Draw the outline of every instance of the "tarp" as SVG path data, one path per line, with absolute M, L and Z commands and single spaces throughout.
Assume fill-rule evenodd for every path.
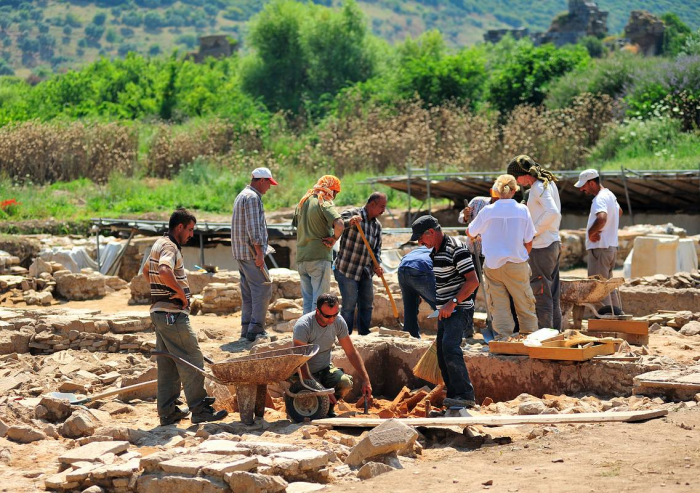
M 85 246 L 75 246 L 71 248 L 61 247 L 55 247 L 42 251 L 39 255 L 43 260 L 56 262 L 61 264 L 73 273 L 77 273 L 84 268 L 90 268 L 96 271 L 98 270 L 98 263 L 89 255 Z M 126 242 L 118 242 L 114 241 L 100 247 L 100 266 L 99 271 L 103 274 L 107 275 L 115 262 L 126 245 Z

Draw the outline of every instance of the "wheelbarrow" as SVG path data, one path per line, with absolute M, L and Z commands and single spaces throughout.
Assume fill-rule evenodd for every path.
M 308 362 L 319 350 L 319 345 L 306 345 L 289 348 L 269 351 L 241 357 L 231 358 L 219 363 L 209 363 L 212 374 L 179 357 L 163 351 L 151 351 L 152 355 L 172 358 L 178 363 L 194 369 L 216 383 L 228 387 L 231 392 L 236 394 L 241 422 L 249 425 L 253 424 L 255 416 L 264 417 L 265 400 L 268 384 L 279 383 L 285 393 L 285 406 L 288 414 L 296 422 L 303 422 L 306 418 L 315 419 L 326 417 L 330 406 L 329 395 L 334 393 L 336 389 L 326 389 L 312 377 L 308 367 Z M 299 381 L 292 383 L 287 380 L 295 373 L 299 375 Z M 301 368 L 304 367 L 310 378 L 304 379 Z
M 625 278 L 618 278 L 604 279 L 595 277 L 587 278 L 573 278 L 561 277 L 561 288 L 560 301 L 563 325 L 568 325 L 568 318 L 567 313 L 572 309 L 573 329 L 580 329 L 585 308 L 589 308 L 598 319 L 631 319 L 632 315 L 620 315 L 613 312 L 609 314 L 599 313 L 596 304 L 601 304 L 603 300 L 625 282 Z M 620 301 L 619 293 L 615 293 Z M 565 329 L 570 327 L 561 327 Z

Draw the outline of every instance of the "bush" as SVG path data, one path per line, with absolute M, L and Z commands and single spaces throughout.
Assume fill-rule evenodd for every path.
M 39 184 L 73 180 L 84 177 L 96 182 L 106 182 L 111 172 L 128 175 L 132 173 L 136 161 L 138 142 L 138 135 L 132 127 L 114 123 L 102 124 L 87 124 L 80 122 L 65 124 L 43 123 L 32 121 L 14 125 L 6 126 L 0 129 L 0 168 L 10 177 L 18 181 L 28 181 Z

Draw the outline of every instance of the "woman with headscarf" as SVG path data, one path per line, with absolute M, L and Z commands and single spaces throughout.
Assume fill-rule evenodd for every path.
M 332 248 L 341 236 L 344 228 L 343 221 L 335 206 L 333 201 L 341 189 L 341 184 L 338 178 L 332 175 L 324 175 L 318 181 L 302 198 L 296 208 L 292 224 L 297 228 L 297 268 L 300 275 L 304 315 L 316 309 L 316 301 L 319 295 L 330 292 L 330 285 L 332 266 Z
M 507 172 L 515 177 L 521 187 L 530 187 L 527 203 L 535 228 L 535 236 L 530 254 L 529 261 L 532 272 L 531 285 L 536 301 L 536 306 L 539 328 L 554 328 L 561 331 L 560 287 L 559 268 L 561 245 L 559 230 L 561 219 L 561 204 L 555 176 L 527 155 L 520 155 L 513 158 L 508 165 Z

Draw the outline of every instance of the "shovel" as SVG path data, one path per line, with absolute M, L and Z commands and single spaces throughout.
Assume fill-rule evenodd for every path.
M 265 285 L 271 285 L 272 283 L 271 279 L 264 265 L 260 267 L 260 268 L 266 281 L 261 284 Z M 252 246 L 249 244 L 247 244 L 248 247 L 250 252 L 253 256 L 254 259 L 256 257 L 256 253 Z
M 125 387 L 120 388 L 105 392 L 82 398 L 78 398 L 76 394 L 72 393 L 54 392 L 47 394 L 48 397 L 59 399 L 66 399 L 73 405 L 77 405 L 86 404 L 95 400 L 110 396 L 129 392 L 135 390 L 154 386 L 157 384 L 157 380 L 153 380 L 144 382 Z
M 402 331 L 404 327 L 403 324 L 400 320 L 397 307 L 392 294 L 386 281 L 382 273 L 380 276 L 392 306 L 393 314 L 396 322 Z M 372 249 L 371 248 L 365 236 L 360 223 L 356 224 L 359 233 L 370 255 L 376 270 L 376 268 L 379 268 L 379 264 Z

